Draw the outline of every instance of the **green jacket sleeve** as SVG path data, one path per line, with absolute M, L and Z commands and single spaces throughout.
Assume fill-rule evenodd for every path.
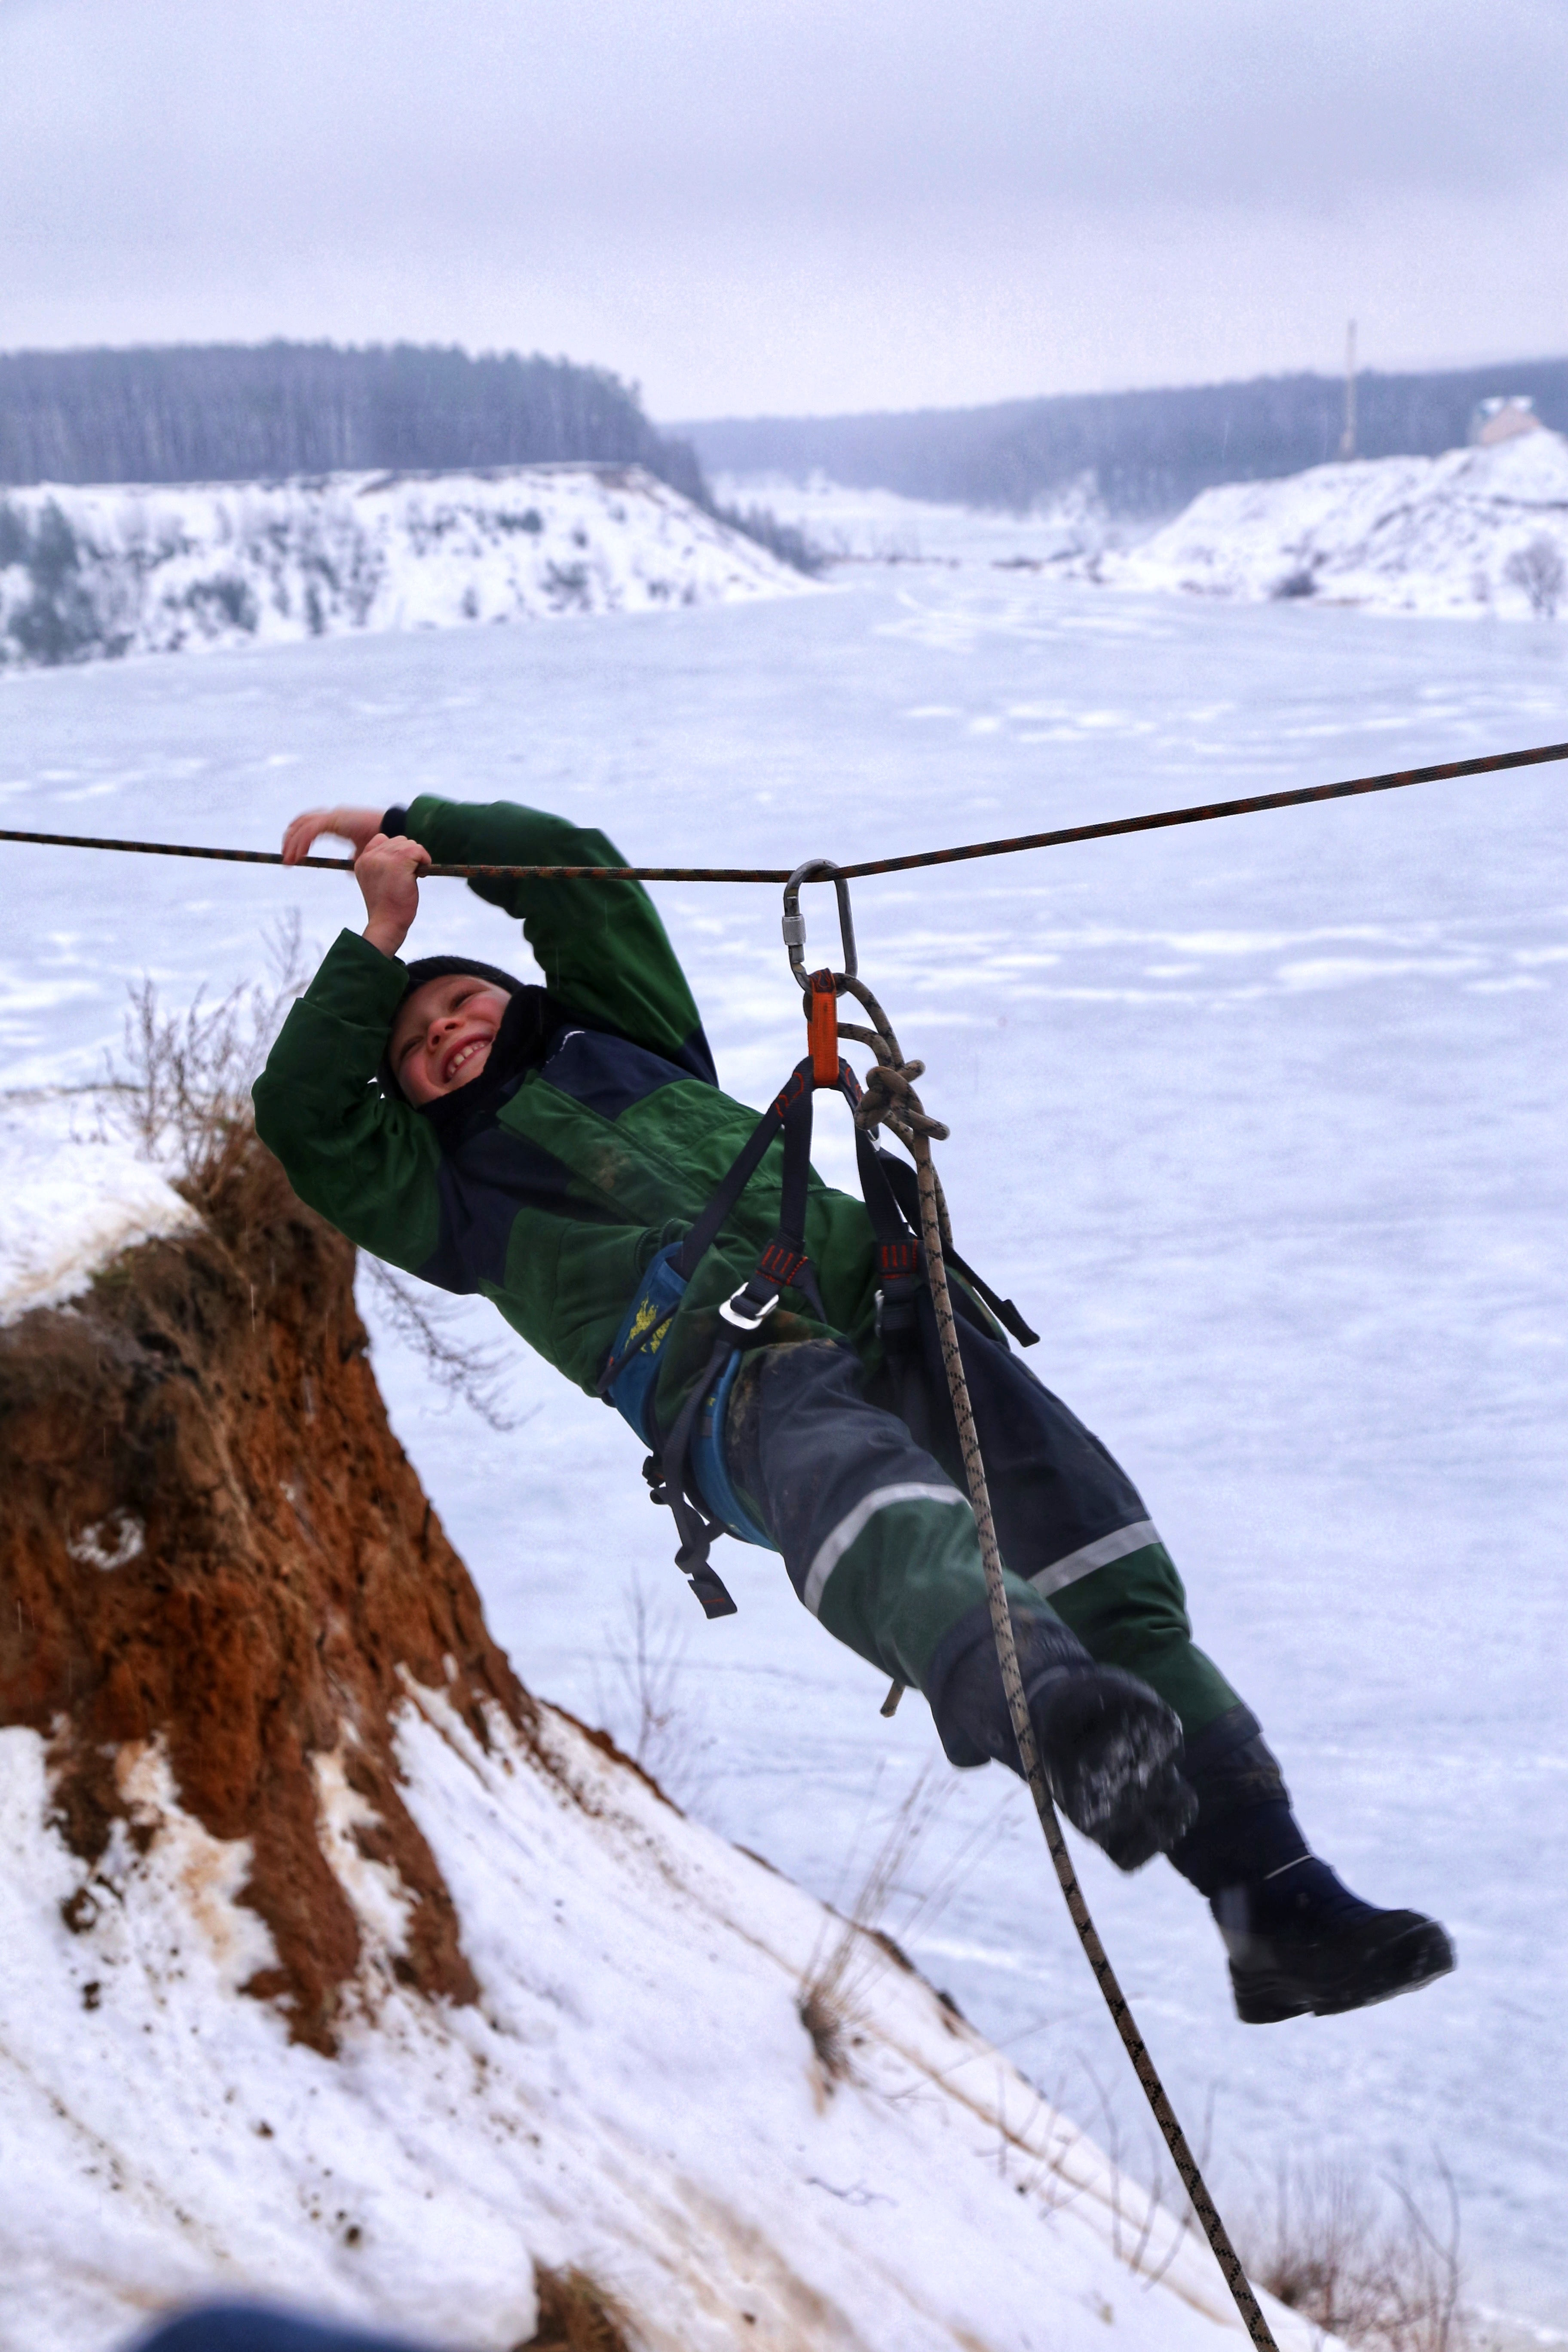
M 660 919 L 647 892 L 637 883 L 603 881 L 475 880 L 468 885 L 478 895 L 519 919 L 550 990 L 591 1024 L 609 1028 L 666 1058 L 683 1062 L 711 1081 L 713 1070 L 697 1007 Z M 406 833 L 428 850 L 435 863 L 617 865 L 627 862 L 603 833 L 509 803 L 465 803 L 425 794 L 405 812 Z
M 283 1165 L 297 1195 L 349 1238 L 391 1264 L 414 1272 L 430 1257 L 439 1238 L 438 1148 L 435 1135 L 409 1104 L 383 1097 L 375 1077 L 406 982 L 406 968 L 346 929 L 332 945 L 309 988 L 290 1012 L 253 1091 L 258 1132 Z

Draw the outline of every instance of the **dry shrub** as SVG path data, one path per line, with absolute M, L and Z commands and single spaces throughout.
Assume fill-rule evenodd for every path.
M 248 1133 L 252 1125 L 251 1090 L 288 1012 L 305 986 L 300 924 L 296 912 L 275 928 L 267 939 L 270 980 L 238 984 L 210 1003 L 204 988 L 183 1012 L 165 1013 L 152 979 L 131 986 L 122 1055 L 110 1057 L 106 1074 L 105 1123 L 130 1138 L 145 1157 L 170 1170 L 175 1186 L 200 1206 L 218 1182 L 236 1138 Z
M 535 2280 L 539 2315 L 536 2332 L 529 2341 L 528 2352 L 630 2352 L 627 2317 L 617 2300 L 576 2265 L 560 2271 L 538 2264 Z
M 362 1251 L 360 1264 L 369 1281 L 379 1318 L 421 1359 L 437 1385 L 468 1407 L 494 1432 L 509 1434 L 537 1415 L 539 1406 L 520 1413 L 509 1411 L 504 1402 L 510 1368 L 505 1349 L 473 1344 L 454 1335 L 462 1309 Z
M 1541 533 L 1525 546 L 1515 551 L 1504 565 L 1504 579 L 1523 591 L 1536 617 L 1552 619 L 1568 583 L 1568 568 L 1557 545 L 1550 537 Z
M 1255 2233 L 1248 2270 L 1253 2279 L 1322 2330 L 1369 2352 L 1466 2352 L 1475 2343 L 1460 2305 L 1459 2209 L 1451 2175 L 1438 2165 L 1447 2215 L 1441 2230 L 1433 2225 L 1409 2189 L 1398 2184 L 1381 2189 L 1344 2166 L 1282 2170 L 1277 2181 L 1272 2215 Z

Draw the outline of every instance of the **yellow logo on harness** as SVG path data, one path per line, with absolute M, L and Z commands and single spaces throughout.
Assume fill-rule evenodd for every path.
M 656 1353 L 674 1318 L 674 1309 L 662 1312 L 650 1301 L 644 1301 L 639 1307 L 634 1318 L 625 1354 L 642 1352 Z

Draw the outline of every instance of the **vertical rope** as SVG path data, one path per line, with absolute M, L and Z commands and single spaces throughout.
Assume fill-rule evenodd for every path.
M 959 1435 L 963 1467 L 979 1533 L 992 1623 L 1012 1726 L 1052 1861 L 1072 1922 L 1183 2183 L 1254 2345 L 1263 2352 L 1279 2350 L 1105 1951 L 1079 1886 L 1045 1776 L 1024 1692 L 982 1454 L 963 1368 L 945 1267 L 935 1173 L 928 1134 L 913 1132 L 927 1274 Z
M 1078 1936 L 1182 2181 L 1252 2342 L 1262 2352 L 1279 2349 L 1110 1962 L 1078 1881 L 1047 1781 L 1025 1696 L 982 1452 L 964 1372 L 944 1260 L 952 1233 L 931 1149 L 931 1138 L 945 1139 L 949 1129 L 924 1111 L 912 1084 L 924 1071 L 920 1061 L 906 1061 L 885 1013 L 863 981 L 847 977 L 841 983 L 868 1010 L 870 1029 L 841 1024 L 840 1034 L 870 1045 L 877 1057 L 855 1115 L 857 1124 L 872 1133 L 885 1123 L 915 1158 L 926 1272 L 984 1564 L 991 1619 L 1012 1727 L 1058 1883 Z

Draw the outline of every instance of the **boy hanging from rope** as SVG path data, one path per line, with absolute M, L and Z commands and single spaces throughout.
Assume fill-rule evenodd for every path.
M 401 961 L 426 864 L 614 865 L 624 862 L 605 835 L 519 806 L 463 804 L 423 795 L 408 808 L 303 813 L 284 835 L 288 864 L 329 835 L 352 843 L 368 923 L 341 935 L 287 1022 L 255 1091 L 258 1129 L 302 1198 L 358 1245 L 447 1291 L 489 1296 L 512 1328 L 589 1396 L 609 1395 L 651 1449 L 684 1530 L 709 1521 L 780 1553 L 797 1595 L 837 1639 L 927 1701 L 952 1763 L 1017 1762 L 954 1434 L 931 1381 L 899 1373 L 879 1302 L 887 1264 L 868 1206 L 811 1177 L 802 1194 L 802 1251 L 773 1257 L 784 1161 L 776 1141 L 731 1202 L 681 1290 L 667 1275 L 756 1128 L 755 1115 L 721 1092 L 696 1006 L 650 899 L 637 883 L 474 878 L 469 887 L 521 922 L 544 985 L 460 955 Z M 1361 1902 L 1309 1850 L 1257 1719 L 1192 1638 L 1182 1582 L 1139 1494 L 1110 1454 L 1021 1363 L 972 1286 L 954 1281 L 964 1362 L 986 1465 L 1031 1719 L 1057 1803 L 1124 1871 L 1162 1852 L 1208 1901 L 1226 1947 L 1237 2014 L 1250 2023 L 1346 2011 L 1418 1987 L 1453 1967 L 1452 1945 L 1435 1920 Z M 691 1579 L 710 1614 L 733 1604 L 700 1561 Z M 739 1343 L 708 1390 L 726 1307 Z

